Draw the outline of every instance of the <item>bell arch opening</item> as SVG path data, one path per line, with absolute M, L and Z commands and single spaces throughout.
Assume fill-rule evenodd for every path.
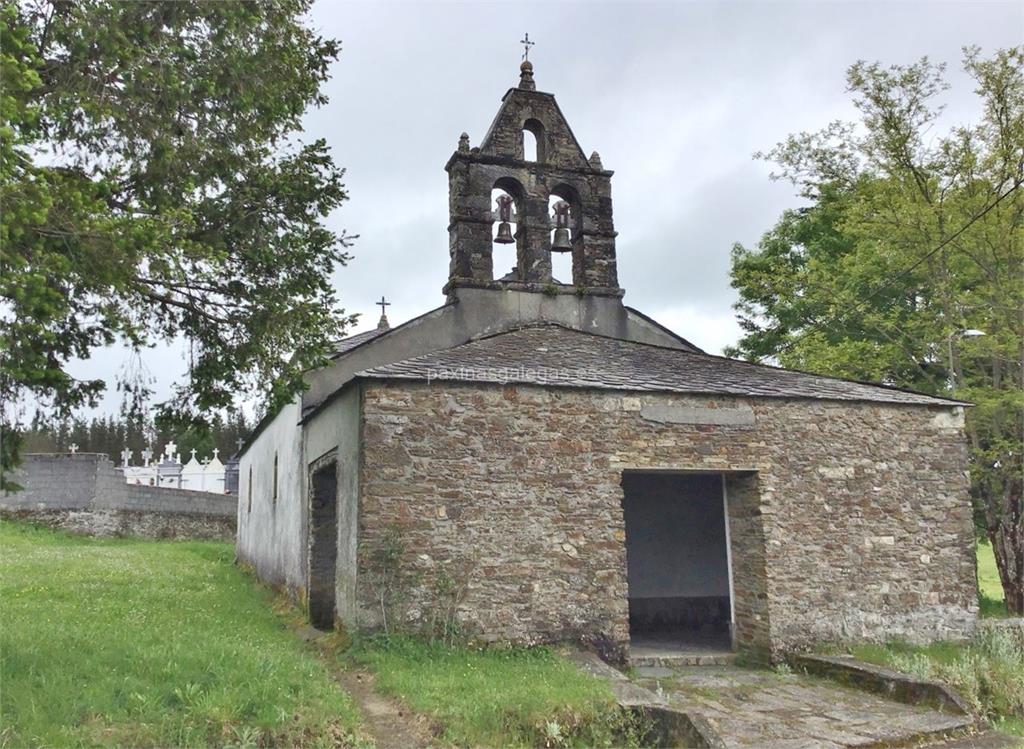
M 518 280 L 517 260 L 518 256 L 519 232 L 518 219 L 525 191 L 518 181 L 510 177 L 504 177 L 497 179 L 491 191 L 492 222 L 492 243 L 491 247 L 493 276 L 492 280 Z
M 548 202 L 548 212 L 551 229 L 549 233 L 552 282 L 561 285 L 571 285 L 574 279 L 571 247 L 572 205 L 556 195 L 550 195 Z
M 550 249 L 553 282 L 563 285 L 580 285 L 582 277 L 582 225 L 581 202 L 579 194 L 572 186 L 565 184 L 558 184 L 549 193 L 548 207 L 551 224 Z

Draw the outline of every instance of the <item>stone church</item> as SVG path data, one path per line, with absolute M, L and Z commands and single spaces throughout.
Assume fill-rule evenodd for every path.
M 968 636 L 976 623 L 977 604 L 962 403 L 889 387 L 830 378 L 712 356 L 625 303 L 618 279 L 611 177 L 596 153 L 587 158 L 552 94 L 535 90 L 532 64 L 524 62 L 518 86 L 505 93 L 493 124 L 476 147 L 464 133 L 449 161 L 450 269 L 443 305 L 403 324 L 341 339 L 329 365 L 309 373 L 306 393 L 259 425 L 241 455 L 237 552 L 263 579 L 308 602 L 309 618 L 319 628 L 377 626 L 381 614 L 377 551 L 388 534 L 401 534 L 406 580 L 404 616 L 412 626 L 425 621 L 437 603 L 437 580 L 446 575 L 461 590 L 456 614 L 465 633 L 484 640 L 532 642 L 568 640 L 588 642 L 621 656 L 650 642 L 671 642 L 775 654 L 817 642 L 900 637 L 915 641 Z M 571 279 L 552 277 L 552 253 L 571 255 Z M 515 247 L 513 271 L 494 266 L 495 249 Z

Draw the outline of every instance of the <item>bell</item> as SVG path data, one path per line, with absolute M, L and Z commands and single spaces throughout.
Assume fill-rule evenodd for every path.
M 498 196 L 496 201 L 498 206 L 499 216 L 500 223 L 499 223 L 497 235 L 494 239 L 494 243 L 509 244 L 516 242 L 511 231 L 510 221 L 512 217 L 512 208 L 514 201 L 508 194 L 503 194 Z
M 516 242 L 512 234 L 510 223 L 506 221 L 503 221 L 499 223 L 497 234 L 494 240 L 495 243 L 506 244 L 510 244 Z
M 566 228 L 557 228 L 554 233 L 551 251 L 556 252 L 570 252 L 572 248 L 570 240 L 570 231 Z
M 554 204 L 555 231 L 551 247 L 551 251 L 556 252 L 568 252 L 572 250 L 569 227 L 570 206 L 567 202 L 560 200 Z

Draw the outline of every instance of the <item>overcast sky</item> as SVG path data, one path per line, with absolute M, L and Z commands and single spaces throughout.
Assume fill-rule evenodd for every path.
M 387 313 L 393 326 L 442 304 L 448 265 L 446 163 L 464 130 L 478 146 L 507 89 L 517 84 L 523 32 L 530 33 L 537 90 L 553 92 L 586 154 L 597 150 L 612 177 L 620 281 L 627 302 L 715 354 L 738 338 L 728 274 L 732 243 L 754 244 L 786 208 L 799 205 L 791 185 L 768 181 L 769 166 L 750 157 L 793 132 L 818 129 L 833 119 L 855 119 L 843 73 L 858 58 L 905 65 L 925 55 L 948 64 L 952 89 L 944 94 L 950 124 L 975 121 L 978 101 L 960 67 L 962 46 L 977 44 L 987 51 L 1024 42 L 1024 2 L 905 2 L 447 3 L 344 3 L 319 0 L 309 20 L 322 34 L 342 40 L 342 53 L 325 88 L 331 102 L 305 118 L 308 137 L 327 139 L 337 164 L 346 167 L 350 199 L 331 219 L 332 226 L 359 235 L 352 262 L 334 275 L 340 298 L 347 311 L 363 313 L 355 332 L 375 326 L 380 310 L 372 305 L 383 293 L 392 304 Z M 146 365 L 159 376 L 158 398 L 183 371 L 182 345 L 147 352 Z M 126 355 L 110 349 L 75 368 L 80 376 L 113 378 Z M 117 408 L 115 393 L 105 400 L 105 411 Z

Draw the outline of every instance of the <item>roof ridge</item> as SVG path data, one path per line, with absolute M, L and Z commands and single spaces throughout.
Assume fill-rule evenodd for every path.
M 384 331 L 375 328 L 357 333 L 352 333 L 331 341 L 332 344 L 335 344 L 351 340 L 354 338 L 372 333 L 383 333 Z
M 350 341 L 357 336 L 364 335 L 368 333 L 378 333 L 370 338 L 373 340 L 382 337 L 408 326 L 449 305 L 445 304 L 427 311 L 400 324 L 389 328 L 385 330 L 375 329 L 352 335 L 338 340 L 339 344 L 345 341 Z M 370 339 L 366 341 L 362 342 L 343 351 L 336 351 L 333 355 L 329 357 L 331 361 L 334 361 L 367 343 Z

